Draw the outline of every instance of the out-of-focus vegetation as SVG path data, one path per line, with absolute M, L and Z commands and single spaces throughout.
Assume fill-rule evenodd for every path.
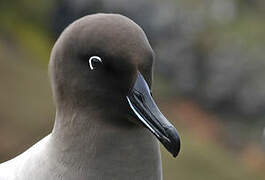
M 263 131 L 265 124 L 265 62 L 265 25 L 263 21 L 265 14 L 265 2 L 261 0 L 169 0 L 165 1 L 151 0 L 93 0 L 89 1 L 81 0 L 73 1 L 69 0 L 51 1 L 13 0 L 15 1 L 0 1 L 0 161 L 8 160 L 18 154 L 50 132 L 53 124 L 55 108 L 53 104 L 48 78 L 47 67 L 50 52 L 53 44 L 63 28 L 75 19 L 84 15 L 99 12 L 113 12 L 123 14 L 131 18 L 143 27 L 156 53 L 157 58 L 155 76 L 154 93 L 162 110 L 175 124 L 180 131 L 182 138 L 182 151 L 178 159 L 173 159 L 162 147 L 164 170 L 164 179 L 168 180 L 183 179 L 247 179 L 265 179 L 265 139 Z

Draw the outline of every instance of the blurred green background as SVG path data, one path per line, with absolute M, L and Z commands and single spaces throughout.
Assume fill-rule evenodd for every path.
M 0 4 L 0 162 L 6 161 L 22 152 L 49 133 L 52 129 L 55 111 L 48 77 L 47 68 L 50 52 L 55 41 L 63 29 L 74 20 L 85 15 L 100 12 L 109 12 L 120 13 L 131 18 L 144 29 L 156 54 L 155 80 L 153 91 L 161 110 L 176 126 L 182 137 L 182 148 L 179 157 L 174 159 L 162 148 L 164 180 L 201 180 L 213 179 L 220 180 L 253 180 L 265 179 L 265 51 L 265 2 L 261 0 L 138 0 L 131 1 L 127 0 L 69 0 L 47 1 L 19 0 L 8 1 L 2 0 Z

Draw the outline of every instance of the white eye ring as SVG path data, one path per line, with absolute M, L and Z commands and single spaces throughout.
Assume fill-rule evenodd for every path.
M 95 62 L 101 62 L 102 64 L 102 61 L 100 57 L 96 56 L 93 56 L 89 58 L 89 65 L 91 70 L 95 69 L 94 68 L 92 63 Z

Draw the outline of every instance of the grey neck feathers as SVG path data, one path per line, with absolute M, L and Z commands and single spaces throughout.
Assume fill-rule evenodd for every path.
M 117 123 L 117 120 L 105 118 L 99 114 L 105 113 L 103 112 L 97 111 L 90 109 L 91 110 L 70 112 L 72 111 L 61 113 L 57 110 L 55 126 L 52 133 L 53 145 L 55 152 L 63 163 L 65 165 L 74 166 L 71 168 L 77 168 L 84 173 L 88 173 L 88 177 L 101 177 L 99 176 L 116 177 L 113 179 L 127 179 L 131 175 L 132 179 L 145 179 L 160 180 L 162 175 L 161 170 L 161 163 L 159 146 L 157 141 L 153 135 L 145 128 L 131 123 Z

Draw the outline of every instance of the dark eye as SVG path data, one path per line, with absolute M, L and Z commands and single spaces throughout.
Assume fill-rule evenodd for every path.
M 103 63 L 101 58 L 98 56 L 91 56 L 89 59 L 89 60 L 88 64 L 91 70 L 94 70 L 95 68 Z

